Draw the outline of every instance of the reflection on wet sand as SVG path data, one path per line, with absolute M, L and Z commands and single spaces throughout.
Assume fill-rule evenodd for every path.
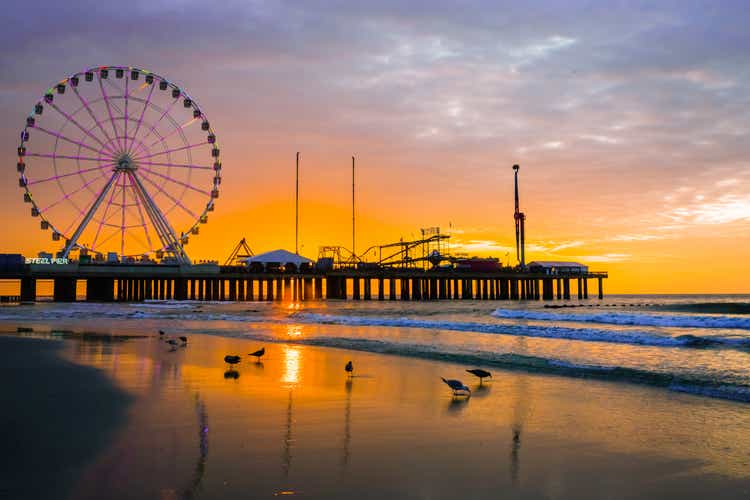
M 512 387 L 511 395 L 512 417 L 511 427 L 512 435 L 510 457 L 510 470 L 511 484 L 515 487 L 519 487 L 520 463 L 521 438 L 525 423 L 530 418 L 531 400 L 533 392 L 529 386 L 526 375 L 520 375 L 516 377 Z
M 292 433 L 293 413 L 293 389 L 289 388 L 286 418 L 286 429 L 283 442 L 284 442 L 282 457 L 282 475 L 284 479 L 288 478 L 291 469 L 292 461 L 292 457 L 293 437 Z
M 344 411 L 344 428 L 342 454 L 342 475 L 345 474 L 349 463 L 350 455 L 351 429 L 351 401 L 353 382 L 350 376 L 345 382 L 345 389 L 346 395 Z
M 480 383 L 473 388 L 472 389 L 472 398 L 482 398 L 486 397 L 490 394 L 491 390 L 491 386 L 485 383 Z
M 446 409 L 447 413 L 457 415 L 461 413 L 468 405 L 471 398 L 470 397 L 456 396 L 452 396 L 450 401 Z
M 195 393 L 195 399 L 196 413 L 198 417 L 199 455 L 190 483 L 184 490 L 183 498 L 190 499 L 198 496 L 200 486 L 204 476 L 208 453 L 208 436 L 209 432 L 207 411 L 205 403 L 201 398 L 199 393 Z
M 284 370 L 280 381 L 288 386 L 288 400 L 286 416 L 286 427 L 284 439 L 284 444 L 282 456 L 282 475 L 285 479 L 289 477 L 291 468 L 293 455 L 292 450 L 294 443 L 292 431 L 293 417 L 293 397 L 294 387 L 300 382 L 300 368 L 301 348 L 285 345 L 283 347 Z

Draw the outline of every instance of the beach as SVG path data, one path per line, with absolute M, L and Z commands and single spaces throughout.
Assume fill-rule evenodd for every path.
M 62 321 L 62 327 L 40 319 L 23 323 L 35 331 L 20 333 L 5 318 L 0 343 L 4 379 L 5 416 L 45 432 L 14 432 L 23 441 L 4 455 L 12 489 L 30 462 L 16 459 L 21 449 L 34 459 L 35 478 L 45 477 L 44 485 L 61 489 L 35 496 L 39 498 L 269 498 L 274 496 L 392 498 L 740 498 L 750 493 L 750 412 L 745 402 L 705 397 L 642 384 L 486 366 L 494 375 L 482 384 L 465 370 L 474 366 L 444 360 L 306 344 L 294 340 L 319 327 L 301 324 L 255 327 L 286 330 L 288 343 L 269 333 L 266 341 L 229 335 L 206 335 L 191 329 L 187 345 L 172 347 L 159 337 L 155 320 L 138 318 L 103 321 L 92 318 Z M 471 397 L 455 397 L 439 378 L 459 378 L 472 389 Z M 184 324 L 162 322 L 170 339 L 185 331 Z M 231 371 L 223 360 L 226 354 L 239 354 L 243 360 Z M 259 363 L 247 354 L 265 346 L 266 354 Z M 354 375 L 348 378 L 343 365 L 352 360 Z M 75 454 L 69 454 L 69 443 L 82 443 Z M 56 440 L 62 447 L 51 449 L 49 443 Z

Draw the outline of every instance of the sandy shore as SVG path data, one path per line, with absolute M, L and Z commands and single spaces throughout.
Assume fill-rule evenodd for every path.
M 125 422 L 127 408 L 132 399 L 126 393 L 114 386 L 112 380 L 100 370 L 71 362 L 58 356 L 66 346 L 61 342 L 36 338 L 19 338 L 0 335 L 0 378 L 2 385 L 0 392 L 0 428 L 2 432 L 2 452 L 0 456 L 0 498 L 58 499 L 66 497 L 85 466 L 91 464 L 101 452 L 107 449 L 115 432 Z
M 500 371 L 483 387 L 457 364 L 290 344 L 266 344 L 267 356 L 258 364 L 245 355 L 261 346 L 253 341 L 192 334 L 187 347 L 172 348 L 154 336 L 117 342 L 93 336 L 82 342 L 75 333 L 63 342 L 61 355 L 74 363 L 26 366 L 22 361 L 3 371 L 16 400 L 31 392 L 45 391 L 22 407 L 11 404 L 13 419 L 23 421 L 30 433 L 20 433 L 19 446 L 37 458 L 36 472 L 55 475 L 70 462 L 72 498 L 263 498 L 278 495 L 297 495 L 313 498 L 576 498 L 740 498 L 750 493 L 750 418 L 747 405 L 631 385 Z M 40 340 L 5 339 L 1 345 L 4 359 L 22 359 L 29 349 L 54 359 L 55 350 Z M 67 442 L 90 446 L 87 460 L 70 461 L 66 453 L 54 453 L 45 442 L 57 434 Z M 471 398 L 453 398 L 439 377 L 460 378 L 474 390 Z M 125 419 L 119 419 L 124 401 L 118 391 L 101 389 L 101 372 L 133 398 Z M 224 354 L 244 356 L 235 373 L 227 373 Z M 352 359 L 356 376 L 348 380 L 343 368 Z M 65 381 L 79 370 L 85 380 Z M 45 440 L 29 430 L 43 428 Z M 113 432 L 104 440 L 101 428 Z M 72 395 L 60 398 L 62 387 Z

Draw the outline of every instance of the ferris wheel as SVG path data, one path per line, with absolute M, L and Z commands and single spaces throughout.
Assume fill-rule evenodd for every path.
M 218 196 L 221 179 L 220 151 L 216 136 L 204 112 L 185 90 L 162 76 L 139 68 L 123 66 L 100 66 L 76 73 L 49 88 L 34 106 L 21 134 L 18 156 L 19 185 L 24 191 L 24 201 L 31 205 L 31 216 L 39 218 L 41 229 L 50 231 L 52 240 L 63 242 L 62 257 L 66 258 L 76 249 L 101 256 L 109 252 L 116 252 L 125 259 L 139 257 L 171 258 L 180 263 L 189 264 L 190 260 L 184 249 L 191 235 L 199 234 L 199 225 L 205 224 Z

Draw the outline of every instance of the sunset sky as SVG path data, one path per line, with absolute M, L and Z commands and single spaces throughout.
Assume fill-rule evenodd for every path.
M 747 293 L 750 249 L 750 40 L 746 2 L 607 2 L 579 1 L 511 2 L 280 2 L 251 1 L 187 2 L 136 0 L 125 2 L 16 2 L 3 8 L 0 38 L 0 142 L 5 159 L 0 190 L 6 216 L 0 251 L 27 254 L 58 249 L 30 215 L 17 182 L 15 148 L 27 114 L 51 83 L 94 65 L 129 65 L 149 69 L 179 83 L 199 101 L 222 143 L 223 189 L 210 221 L 186 248 L 193 259 L 224 259 L 243 235 L 256 253 L 281 248 L 294 249 L 294 158 L 301 151 L 301 254 L 315 259 L 320 245 L 351 245 L 351 154 L 357 155 L 357 249 L 418 236 L 420 227 L 438 226 L 450 233 L 453 251 L 514 259 L 512 164 L 521 164 L 521 206 L 527 217 L 527 260 L 577 260 L 610 273 L 606 292 Z

